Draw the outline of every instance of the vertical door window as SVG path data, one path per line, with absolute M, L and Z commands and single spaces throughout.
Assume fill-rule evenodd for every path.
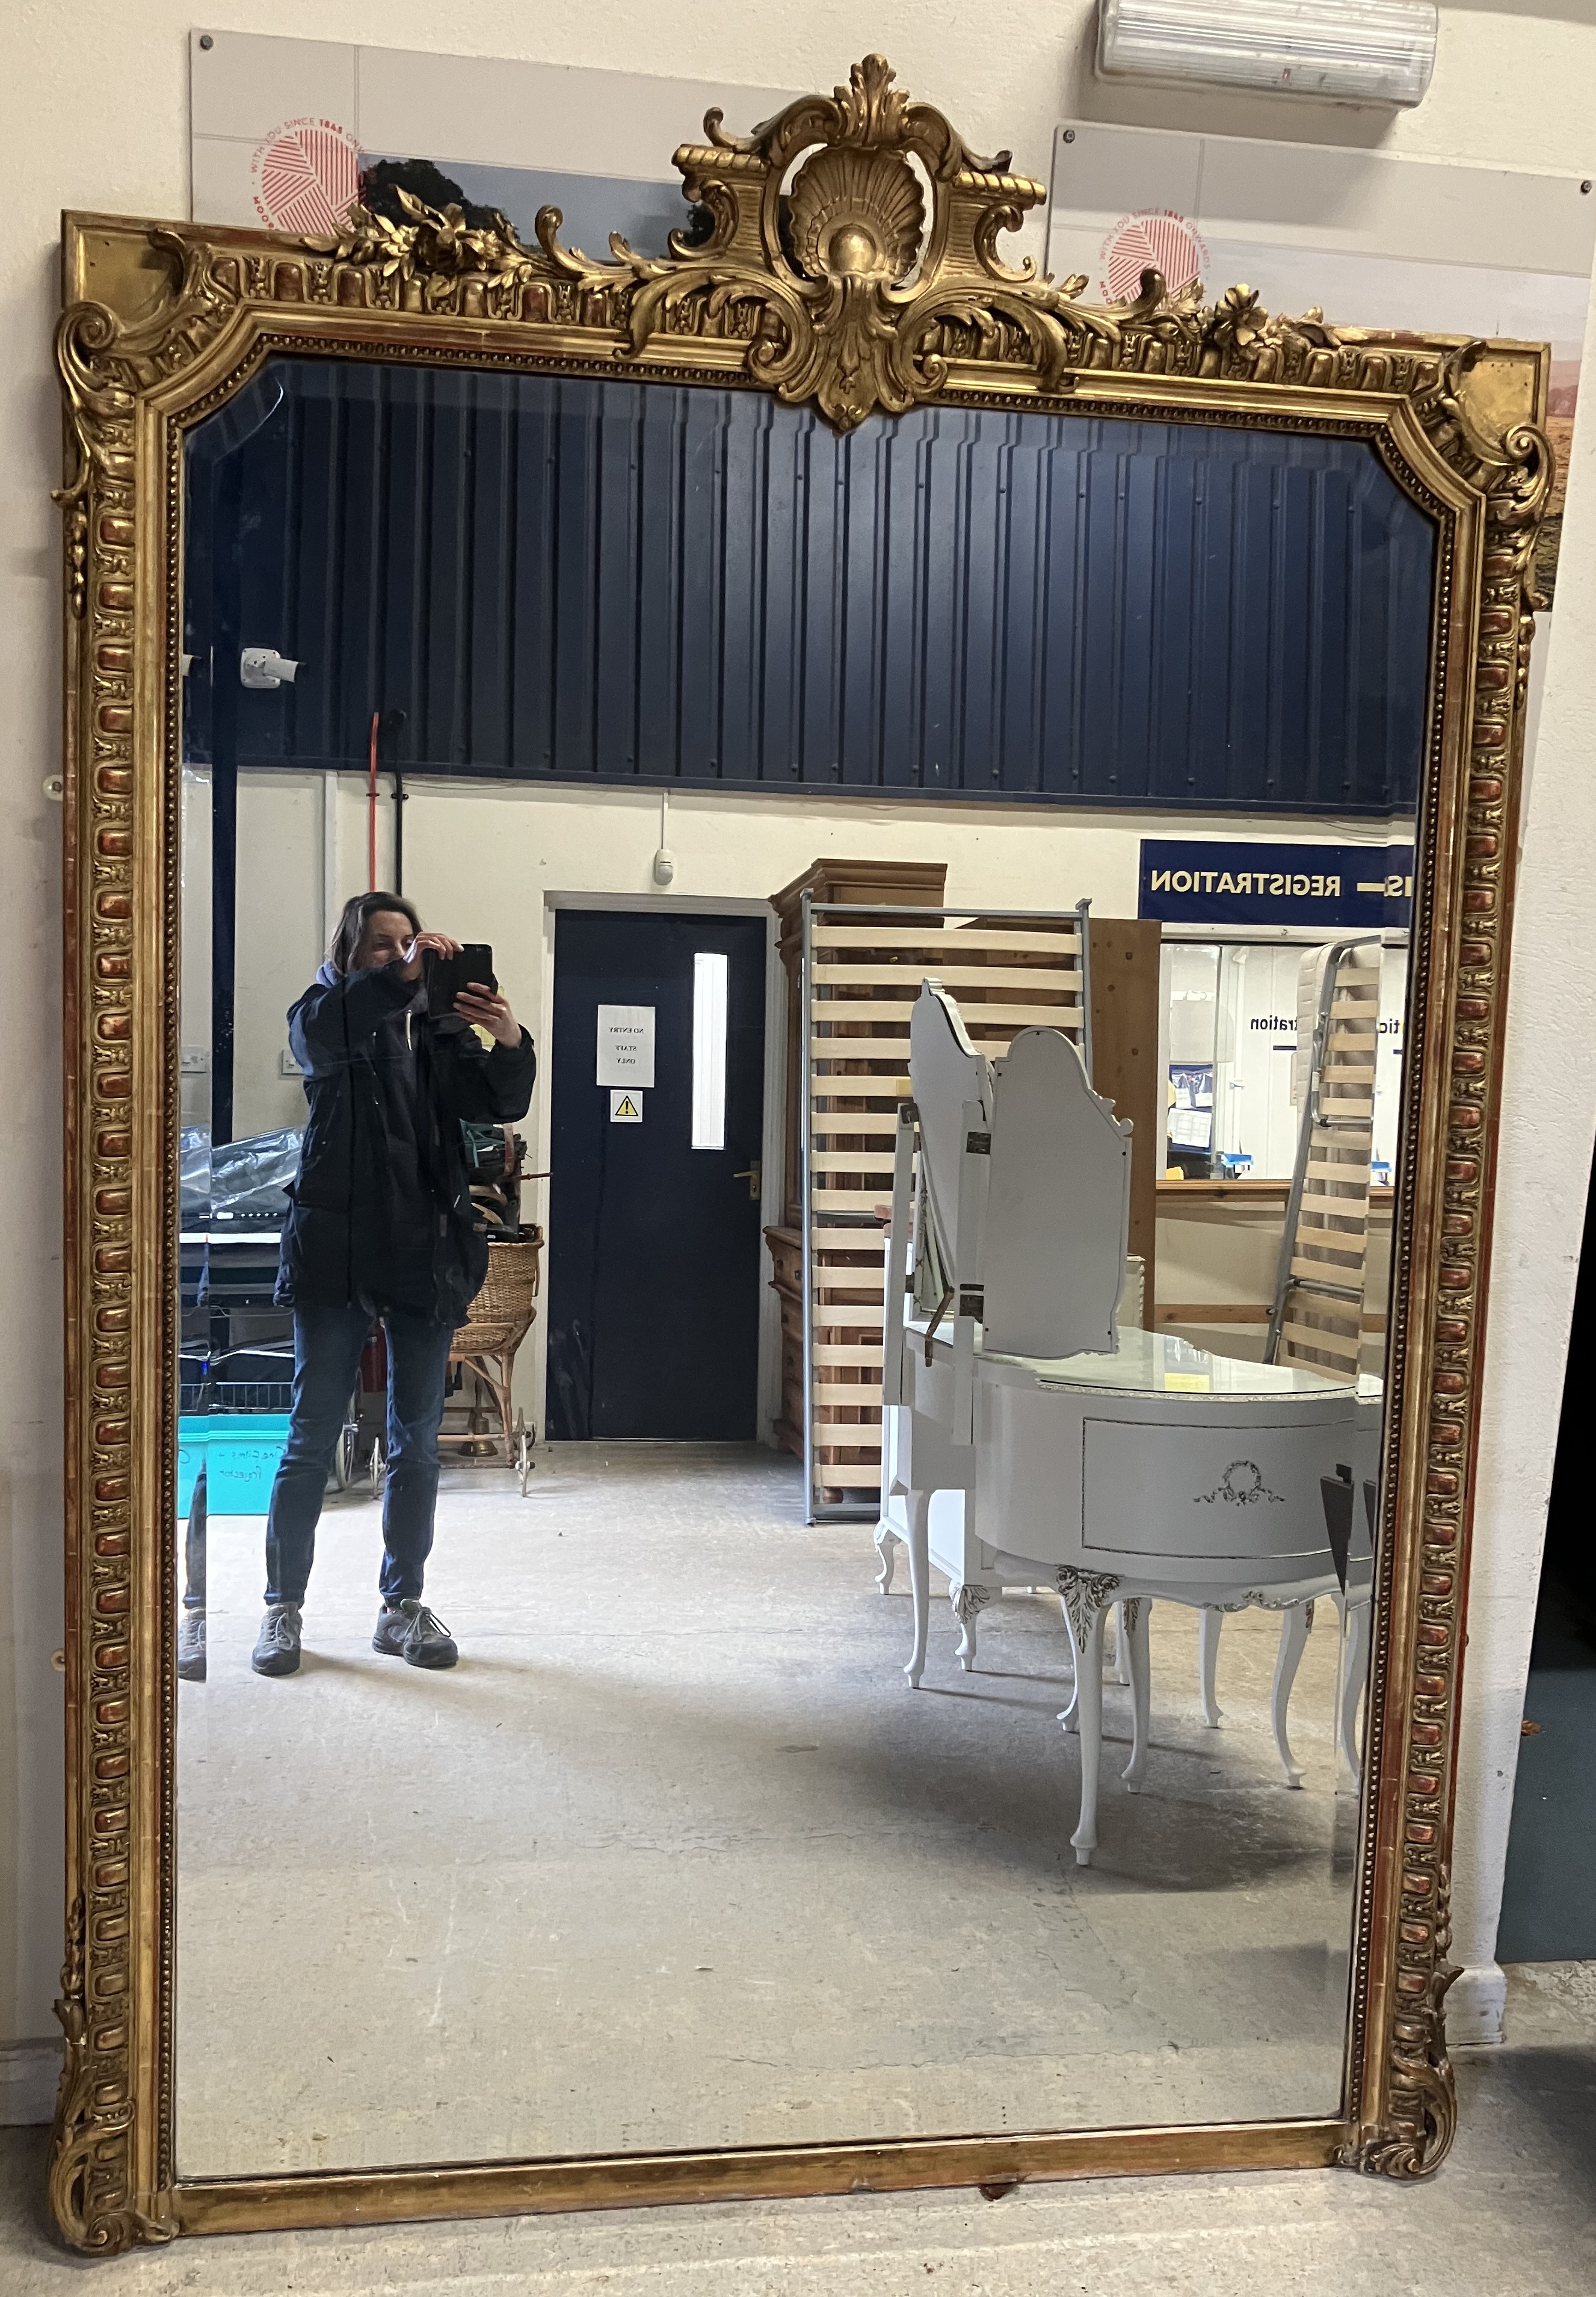
M 729 959 L 724 952 L 695 952 L 694 961 L 692 1144 L 695 1149 L 720 1150 L 725 1146 L 726 1069 Z

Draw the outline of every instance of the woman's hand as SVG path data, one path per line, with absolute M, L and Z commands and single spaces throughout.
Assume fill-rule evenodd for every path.
M 473 984 L 457 993 L 453 1010 L 473 1025 L 487 1030 L 499 1044 L 514 1048 L 520 1043 L 521 1028 L 505 995 L 481 984 Z
M 447 934 L 432 931 L 424 931 L 415 935 L 406 952 L 401 967 L 401 977 L 408 982 L 420 978 L 424 955 L 430 951 L 448 958 L 457 957 L 462 953 L 463 945 Z

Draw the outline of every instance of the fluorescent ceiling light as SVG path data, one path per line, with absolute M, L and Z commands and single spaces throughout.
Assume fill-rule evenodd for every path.
M 1098 70 L 1107 77 L 1223 85 L 1359 103 L 1413 106 L 1423 98 L 1433 73 L 1438 32 L 1436 0 L 1100 0 Z

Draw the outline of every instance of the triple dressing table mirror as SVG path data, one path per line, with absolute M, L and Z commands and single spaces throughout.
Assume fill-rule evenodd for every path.
M 666 254 L 588 253 L 390 186 L 333 239 L 71 215 L 57 350 L 65 390 L 69 1911 L 52 2206 L 85 2252 L 205 2232 L 1194 2169 L 1332 2164 L 1410 2179 L 1436 2169 L 1455 2121 L 1444 2037 L 1451 1814 L 1535 539 L 1550 482 L 1546 351 L 1270 315 L 1244 284 L 1105 304 L 1002 253 L 1043 187 L 983 156 L 872 56 L 830 95 L 681 147 L 685 223 Z M 1299 1012 L 1278 1298 L 1256 1333 L 1186 1330 L 1137 1239 L 1136 1190 L 1191 1167 L 1203 1065 L 1181 1050 L 1196 1008 L 1164 1000 L 1152 1117 L 1114 1104 L 1110 953 L 1133 948 L 1139 840 L 1226 838 L 1314 847 L 1300 883 L 1324 930 L 1237 940 Z M 446 1163 L 465 1277 L 414 1310 L 325 1272 L 367 1201 L 439 1203 Z M 423 928 L 481 951 L 481 992 L 445 1044 L 407 967 Z M 414 1394 L 415 1315 L 443 1391 L 440 1468 Z M 1393 1180 L 1389 1270 L 1365 1260 L 1373 1174 Z M 869 881 L 851 910 L 819 872 L 779 915 L 815 852 Z M 320 1196 L 330 1124 L 350 1126 L 342 1211 Z M 473 1080 L 430 1135 L 425 1097 L 448 1063 Z M 358 1163 L 378 1124 L 408 1177 Z

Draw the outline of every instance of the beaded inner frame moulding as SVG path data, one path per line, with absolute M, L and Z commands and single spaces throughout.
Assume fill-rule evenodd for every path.
M 1528 644 L 1533 552 L 1552 469 L 1543 428 L 1549 355 L 1542 346 L 1441 340 L 1276 317 L 1246 287 L 1171 296 L 1152 271 L 1134 301 L 1095 309 L 1063 283 L 1003 263 L 1000 239 L 1043 199 L 1043 186 L 972 152 L 940 112 L 901 94 L 879 57 L 739 137 L 715 115 L 674 158 L 706 232 L 646 259 L 614 239 L 606 259 L 567 250 L 551 209 L 527 243 L 409 200 L 402 225 L 359 211 L 335 240 L 70 215 L 57 351 L 65 399 L 68 1931 L 60 2013 L 67 2039 L 50 2180 L 58 2224 L 81 2250 L 104 2253 L 177 2233 L 1201 2168 L 1338 2163 L 1404 2178 L 1428 2173 L 1446 2153 L 1455 2120 L 1442 2005 L 1448 1964 L 1449 1842 Z M 184 2182 L 174 2165 L 173 2019 L 181 448 L 274 352 L 741 386 L 813 406 L 832 426 L 936 402 L 1315 432 L 1367 440 L 1436 535 L 1382 1523 L 1342 2110 L 1327 2120 L 826 2144 Z

